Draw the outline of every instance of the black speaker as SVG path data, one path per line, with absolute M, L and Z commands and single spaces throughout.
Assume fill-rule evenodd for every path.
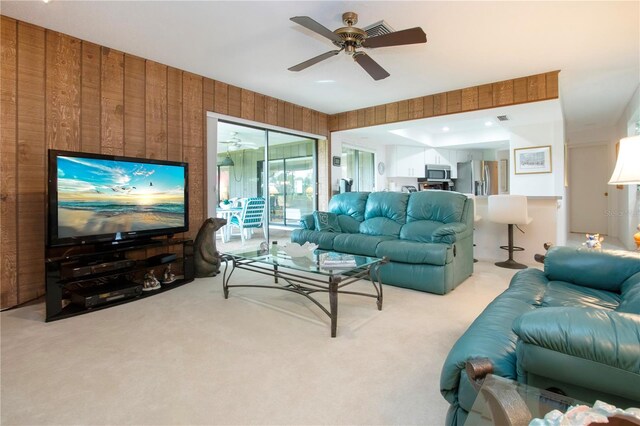
M 185 280 L 193 280 L 195 277 L 194 252 L 194 245 L 193 241 L 186 241 L 183 246 L 184 254 L 184 266 L 183 264 L 184 272 L 184 276 Z

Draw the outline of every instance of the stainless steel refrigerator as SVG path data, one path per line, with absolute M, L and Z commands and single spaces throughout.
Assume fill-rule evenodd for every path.
M 477 195 L 491 195 L 498 194 L 498 161 L 493 161 L 474 160 L 472 161 L 457 163 L 457 178 L 455 181 L 455 191 L 463 193 L 471 193 Z

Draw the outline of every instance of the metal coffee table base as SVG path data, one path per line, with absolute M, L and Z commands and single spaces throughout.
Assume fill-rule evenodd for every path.
M 376 298 L 378 310 L 382 310 L 383 296 L 382 284 L 379 277 L 378 270 L 383 264 L 388 263 L 386 258 L 377 263 L 346 271 L 343 272 L 349 275 L 335 274 L 313 276 L 311 272 L 306 275 L 290 272 L 286 268 L 275 266 L 270 267 L 254 260 L 235 257 L 230 255 L 225 255 L 222 259 L 225 263 L 223 278 L 224 297 L 228 300 L 229 288 L 236 287 L 245 287 L 268 288 L 283 290 L 302 295 L 311 301 L 330 317 L 331 323 L 331 337 L 336 337 L 338 308 L 338 294 L 349 294 Z M 275 284 L 282 280 L 286 283 L 281 285 L 263 285 L 240 284 L 229 285 L 230 279 L 236 269 L 242 269 L 273 277 Z M 346 286 L 363 278 L 368 278 L 375 290 L 375 294 L 341 290 Z M 329 294 L 329 310 L 311 295 L 319 292 Z M 232 266 L 229 271 L 229 262 Z

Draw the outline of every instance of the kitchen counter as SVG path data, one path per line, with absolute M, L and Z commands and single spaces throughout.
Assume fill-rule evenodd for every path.
M 564 216 L 565 212 L 562 196 L 527 196 L 528 202 L 528 215 L 534 220 L 528 225 L 519 226 L 525 232 L 523 233 L 514 227 L 514 245 L 523 247 L 526 251 L 514 253 L 514 259 L 518 262 L 530 265 L 541 266 L 535 262 L 533 256 L 537 253 L 544 253 L 543 243 L 550 242 L 556 245 L 564 245 L 566 241 L 566 232 Z M 494 262 L 506 260 L 508 256 L 507 251 L 501 250 L 499 246 L 508 244 L 507 225 L 488 221 L 488 196 L 477 196 L 476 201 L 476 213 L 481 219 L 474 223 L 475 258 Z

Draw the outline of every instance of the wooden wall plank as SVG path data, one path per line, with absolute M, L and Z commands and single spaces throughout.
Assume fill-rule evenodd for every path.
M 182 87 L 183 83 L 182 75 L 182 71 L 169 67 L 167 71 L 167 140 L 167 159 L 174 161 L 183 161 L 182 148 L 183 122 L 183 91 Z M 217 91 L 216 93 L 216 101 L 217 99 Z
M 46 31 L 46 138 L 48 148 L 78 151 L 80 147 L 81 75 L 81 44 L 80 40 L 52 31 Z
M 302 123 L 303 119 L 302 114 L 302 107 L 297 105 L 294 105 L 293 114 L 293 126 L 292 128 L 296 130 L 301 130 L 302 128 Z
M 450 91 L 446 93 L 446 111 L 449 115 L 449 113 L 456 113 L 461 111 L 462 107 L 462 90 L 453 90 L 455 91 Z
M 546 98 L 550 99 L 558 97 L 558 71 L 552 71 L 554 72 L 549 72 L 545 74 L 546 80 L 545 79 L 546 85 Z
M 329 134 L 328 123 L 328 115 L 323 113 L 319 113 L 318 116 L 318 133 L 321 135 L 327 135 Z
M 502 82 L 493 83 L 492 87 L 493 95 L 493 106 L 500 106 L 513 104 L 513 80 L 500 81 Z
M 0 308 L 4 309 L 18 304 L 17 247 L 18 243 L 17 216 L 17 185 L 16 178 L 18 170 L 17 165 L 17 134 L 16 130 L 17 118 L 17 24 L 15 20 L 0 15 L 0 140 L 0 242 Z
M 384 105 L 380 105 L 375 107 L 375 124 L 382 124 L 386 123 L 386 106 Z
M 372 126 L 376 124 L 376 112 L 374 107 L 370 107 L 365 109 L 365 118 L 366 126 Z
M 409 99 L 408 104 L 408 118 L 411 119 L 423 118 L 424 106 L 423 100 L 422 96 L 417 98 Z
M 339 130 L 343 130 L 347 128 L 347 113 L 345 112 L 346 113 L 341 113 L 337 115 L 337 125 L 336 129 Z
M 218 113 L 228 115 L 228 85 L 224 83 L 219 81 L 215 81 L 215 100 L 214 111 Z
M 318 134 L 319 132 L 319 127 L 318 129 L 319 123 L 319 114 L 316 110 L 311 110 L 311 116 L 312 128 L 311 132 L 314 134 Z
M 101 72 L 101 152 L 107 154 L 124 155 L 124 57 L 123 53 L 102 46 L 101 53 L 102 57 Z
M 467 111 L 474 110 L 478 109 L 478 87 L 473 87 L 469 88 L 462 89 L 461 98 L 461 111 Z
M 398 101 L 398 121 L 403 121 L 408 119 L 408 100 Z
M 254 120 L 260 122 L 265 123 L 266 112 L 265 101 L 265 96 L 256 92 L 254 99 Z
M 294 128 L 294 107 L 293 103 L 285 102 L 285 127 L 292 129 Z
M 81 112 L 80 116 L 81 124 L 81 150 L 85 152 L 99 153 L 101 144 L 101 49 L 98 45 L 87 42 L 82 42 L 81 77 L 82 84 L 81 89 Z
M 306 108 L 302 108 L 302 126 L 301 130 L 304 132 L 311 133 L 312 131 L 312 112 L 310 109 Z
M 242 89 L 236 86 L 228 85 L 228 115 L 236 117 L 241 117 L 242 111 Z
M 281 127 L 285 127 L 286 125 L 286 102 L 282 100 L 277 100 L 278 107 L 277 112 L 277 125 Z
M 357 126 L 355 127 L 364 127 L 366 122 L 366 110 L 364 109 L 361 109 L 357 110 Z
M 479 109 L 489 108 L 493 107 L 493 89 L 492 84 L 487 84 L 478 86 L 478 105 Z
M 339 125 L 338 114 L 335 114 L 328 116 L 328 126 L 330 131 L 340 130 L 339 129 Z
M 398 112 L 399 106 L 397 102 L 393 102 L 395 103 L 389 103 L 385 105 L 385 121 L 388 122 L 394 122 L 398 121 Z
M 211 111 L 209 112 L 214 112 L 215 102 L 215 83 L 213 79 L 207 78 L 203 78 L 203 106 L 205 113 Z
M 527 93 L 527 77 L 515 79 L 513 81 L 513 99 L 514 103 L 522 103 L 527 102 L 528 98 Z
M 442 115 L 447 113 L 447 93 L 441 93 L 433 95 L 433 115 L 437 116 Z M 425 110 L 426 113 L 426 107 Z
M 183 136 L 182 141 L 183 147 L 203 147 L 203 122 L 204 116 L 202 102 L 202 77 L 187 72 L 183 72 Z
M 146 151 L 145 142 L 145 79 L 146 75 L 145 62 L 143 59 L 131 55 L 125 54 L 124 61 L 124 153 L 126 156 L 143 157 Z
M 351 128 L 349 129 L 356 128 L 358 125 L 358 112 L 359 111 L 355 110 L 354 111 L 350 111 L 347 113 L 347 117 L 346 122 L 347 128 Z
M 254 92 L 246 89 L 241 89 L 241 118 L 249 120 L 254 120 L 255 114 L 255 96 Z
M 17 210 L 18 226 L 17 239 L 19 243 L 17 253 L 18 289 L 18 304 L 44 295 L 43 277 L 44 279 L 45 203 L 46 159 L 45 118 L 45 30 L 19 21 L 17 29 L 17 129 L 17 159 L 18 163 L 17 180 Z
M 434 115 L 434 111 L 435 97 L 437 95 L 428 95 L 430 96 L 426 96 L 422 97 L 422 113 L 421 118 L 424 117 L 430 117 Z
M 527 77 L 527 89 L 528 101 L 534 101 L 541 100 L 546 98 L 546 78 L 545 74 L 536 75 Z
M 168 108 L 167 95 L 167 66 L 151 61 L 146 61 L 145 96 L 145 121 L 146 127 L 145 131 L 146 137 L 146 157 L 158 159 L 167 159 L 168 153 L 168 117 L 167 112 Z M 211 100 L 213 103 L 213 96 Z
M 266 96 L 266 115 L 265 120 L 267 124 L 278 125 L 279 116 L 278 115 L 278 100 L 275 98 Z

